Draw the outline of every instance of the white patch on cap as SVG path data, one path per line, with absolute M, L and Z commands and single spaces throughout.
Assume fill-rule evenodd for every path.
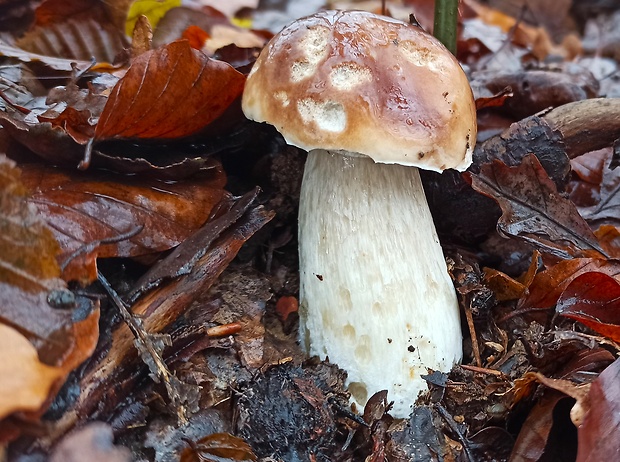
M 360 66 L 354 63 L 343 63 L 336 66 L 334 66 L 330 73 L 329 77 L 332 84 L 335 88 L 341 91 L 349 91 L 361 84 L 370 82 L 372 79 L 372 73 L 369 68 Z
M 289 105 L 290 101 L 288 95 L 285 91 L 278 91 L 274 93 L 274 98 L 279 101 L 281 102 L 283 107 L 287 107 Z
M 291 81 L 298 82 L 313 75 L 317 66 L 324 58 L 328 51 L 328 42 L 330 35 L 330 31 L 327 27 L 321 26 L 317 26 L 307 30 L 306 34 L 296 46 L 305 53 L 305 60 L 295 61 L 292 66 L 291 71 Z
M 339 103 L 331 101 L 323 102 L 318 102 L 314 100 L 306 98 L 298 101 L 297 106 L 298 111 L 304 123 L 308 124 L 313 122 L 322 130 L 332 132 L 341 132 L 345 129 L 347 120 L 346 113 L 343 106 Z
M 441 54 L 433 52 L 427 48 L 423 48 L 411 41 L 401 41 L 399 45 L 402 54 L 408 61 L 417 66 L 424 66 L 433 72 L 439 73 L 444 72 L 447 61 Z

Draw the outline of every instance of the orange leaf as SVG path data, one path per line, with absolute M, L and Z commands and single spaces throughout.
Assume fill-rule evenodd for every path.
M 104 108 L 95 132 L 95 140 L 101 140 L 114 138 L 169 139 L 183 137 L 196 133 L 220 116 L 242 92 L 245 80 L 244 76 L 226 63 L 211 59 L 199 51 L 192 49 L 187 40 L 179 40 L 163 47 L 140 55 L 134 61 L 124 77 L 117 83 Z
M 42 407 L 48 399 L 50 391 L 55 383 L 64 375 L 60 369 L 43 364 L 39 361 L 36 350 L 30 342 L 16 330 L 0 323 L 0 354 L 3 359 L 0 363 L 0 419 L 12 413 L 19 411 L 35 411 Z

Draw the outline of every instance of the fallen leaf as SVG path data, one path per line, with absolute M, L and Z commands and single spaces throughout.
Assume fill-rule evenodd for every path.
M 75 296 L 60 278 L 60 270 L 56 260 L 59 248 L 51 232 L 36 213 L 36 208 L 29 204 L 25 187 L 19 180 L 19 171 L 12 162 L 0 155 L 0 228 L 3 232 L 0 241 L 0 321 L 16 328 L 29 339 L 39 353 L 39 358 L 47 364 L 61 367 L 66 374 L 90 356 L 98 339 L 98 305 L 83 297 Z
M 140 179 L 130 176 L 105 174 L 101 172 L 86 173 L 52 168 L 37 164 L 22 165 L 24 183 L 33 192 L 28 201 L 35 206 L 52 231 L 62 250 L 58 258 L 65 266 L 75 253 L 81 250 L 80 258 L 72 261 L 63 276 L 68 279 L 91 279 L 96 273 L 94 257 L 129 257 L 164 251 L 176 246 L 187 238 L 207 220 L 212 209 L 226 195 L 223 189 L 226 179 L 220 166 L 214 166 L 209 175 L 182 182 L 170 183 L 147 178 Z M 141 232 L 124 239 L 114 240 L 141 227 Z
M 591 385 L 588 397 L 589 409 L 583 418 L 582 424 L 578 428 L 578 443 L 577 462 L 596 461 L 609 461 L 616 460 L 620 451 L 620 439 L 618 435 L 620 431 L 620 359 L 616 359 L 614 363 L 607 367 Z
M 32 344 L 16 330 L 0 322 L 0 353 L 4 359 L 0 363 L 0 419 L 18 411 L 38 411 L 50 397 L 50 392 L 55 383 L 63 378 L 63 373 L 61 369 L 49 366 L 39 361 L 36 350 Z
M 590 228 L 580 215 L 573 203 L 559 194 L 555 185 L 534 155 L 527 155 L 519 166 L 509 167 L 499 161 L 495 161 L 482 167 L 480 173 L 471 175 L 472 188 L 496 200 L 502 209 L 503 213 L 497 225 L 499 231 L 507 235 L 518 237 L 539 247 L 541 251 L 545 251 L 563 258 L 568 258 L 582 255 L 588 251 L 603 252 Z
M 134 60 L 124 77 L 117 83 L 104 108 L 95 131 L 95 139 L 99 141 L 114 138 L 167 139 L 184 137 L 198 132 L 220 116 L 241 93 L 244 85 L 245 77 L 226 63 L 211 59 L 202 53 L 191 48 L 186 40 L 180 40 L 141 55 Z
M 615 341 L 620 343 L 620 284 L 618 280 L 606 274 L 598 272 L 587 272 L 573 279 L 563 292 L 558 301 L 556 312 L 564 316 L 577 320 L 591 328 L 600 334 Z
M 40 25 L 36 25 L 14 44 L 26 51 L 46 56 L 87 61 L 94 59 L 99 62 L 106 63 L 112 63 L 116 55 L 122 51 L 124 47 L 128 46 L 128 40 L 114 25 L 108 18 L 101 2 L 90 0 L 85 0 L 88 5 L 80 11 L 68 14 L 60 19 L 50 20 Z M 65 0 L 48 0 L 42 4 L 51 8 L 57 8 L 63 3 L 69 3 Z
M 616 260 L 593 259 L 589 258 L 577 258 L 563 261 L 537 274 L 530 285 L 528 291 L 519 303 L 518 308 L 537 308 L 546 309 L 554 307 L 562 293 L 574 279 L 583 274 L 590 272 L 600 272 L 616 278 L 620 277 L 620 261 Z

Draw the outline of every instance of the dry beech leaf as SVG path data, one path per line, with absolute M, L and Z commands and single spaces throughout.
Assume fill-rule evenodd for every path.
M 102 113 L 95 131 L 95 139 L 99 141 L 113 138 L 168 139 L 184 137 L 198 132 L 220 116 L 241 93 L 244 85 L 245 77 L 226 63 L 211 59 L 199 51 L 192 49 L 186 40 L 180 40 L 141 55 L 134 60 L 124 77 L 119 81 L 113 90 Z
M 584 416 L 581 424 L 578 428 L 578 443 L 577 462 L 598 461 L 609 461 L 616 460 L 620 451 L 620 439 L 618 435 L 620 431 L 620 358 L 607 367 L 591 385 L 588 397 L 589 409 Z
M 563 292 L 558 301 L 556 312 L 564 316 L 577 320 L 591 328 L 600 334 L 615 341 L 620 343 L 620 283 L 614 278 L 606 274 L 598 272 L 587 272 L 574 279 Z
M 226 178 L 219 164 L 211 169 L 208 175 L 180 182 L 165 182 L 147 178 L 139 179 L 132 176 L 113 175 L 100 172 L 86 173 L 51 168 L 36 164 L 23 165 L 22 179 L 32 192 L 29 202 L 37 207 L 40 214 L 52 230 L 63 251 L 58 259 L 64 263 L 71 254 L 88 245 L 102 241 L 102 245 L 96 245 L 78 259 L 74 260 L 64 273 L 66 279 L 96 278 L 95 257 L 130 257 L 168 250 L 186 239 L 207 220 L 212 209 L 226 194 L 223 188 Z M 140 227 L 144 228 L 137 234 L 127 239 L 105 243 Z
M 18 411 L 38 411 L 49 398 L 50 392 L 57 381 L 61 380 L 63 373 L 61 369 L 49 366 L 40 362 L 35 347 L 23 336 L 16 330 L 6 325 L 0 323 L 0 353 L 3 359 L 0 363 L 0 419 Z
M 620 277 L 620 260 L 609 260 L 585 258 L 576 258 L 563 261 L 537 274 L 528 289 L 528 291 L 524 298 L 520 300 L 518 308 L 550 308 L 554 307 L 562 293 L 574 279 L 583 274 L 590 272 L 600 272 L 616 278 Z
M 482 167 L 480 174 L 471 174 L 472 188 L 496 200 L 500 206 L 503 213 L 498 223 L 498 230 L 507 235 L 519 237 L 539 247 L 541 251 L 546 251 L 564 258 L 579 256 L 588 251 L 602 252 L 596 238 L 587 223 L 582 219 L 573 203 L 559 194 L 554 182 L 550 179 L 535 155 L 527 155 L 519 166 L 509 167 L 497 160 Z

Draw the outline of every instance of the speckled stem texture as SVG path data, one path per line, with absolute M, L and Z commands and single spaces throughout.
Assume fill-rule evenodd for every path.
M 388 399 L 395 402 L 392 414 L 397 417 L 407 417 L 420 391 L 428 389 L 421 376 L 430 368 L 447 372 L 462 357 L 462 342 L 457 301 L 416 168 L 375 163 L 368 157 L 348 157 L 322 150 L 314 150 L 309 154 L 305 170 L 301 195 L 299 225 L 301 293 L 300 298 L 300 335 L 302 343 L 310 354 L 326 358 L 347 371 L 349 389 L 356 404 L 363 406 L 371 395 L 380 390 L 388 389 Z

